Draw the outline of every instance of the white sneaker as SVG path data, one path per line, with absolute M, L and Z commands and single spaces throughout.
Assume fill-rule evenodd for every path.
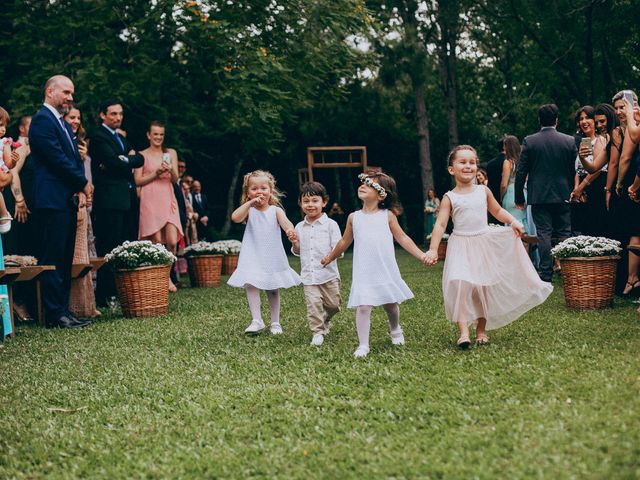
M 369 348 L 368 346 L 364 346 L 360 345 L 355 351 L 353 355 L 357 358 L 362 358 L 367 356 L 369 352 Z
M 271 334 L 275 335 L 279 335 L 283 334 L 283 330 L 280 324 L 278 323 L 272 323 L 270 328 Z
M 315 333 L 312 338 L 311 345 L 316 346 L 320 346 L 323 344 L 324 340 L 324 335 L 320 333 Z
M 251 335 L 255 335 L 261 332 L 265 327 L 264 322 L 260 319 L 253 319 L 251 323 L 245 330 L 245 334 Z
M 390 332 L 391 340 L 393 345 L 403 345 L 405 344 L 405 340 L 402 329 L 398 327 L 398 330 L 392 331 Z

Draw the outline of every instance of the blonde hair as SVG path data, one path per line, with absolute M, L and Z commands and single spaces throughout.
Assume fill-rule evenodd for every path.
M 270 172 L 263 170 L 255 170 L 244 175 L 242 189 L 241 204 L 245 203 L 249 200 L 248 191 L 250 178 L 266 178 L 270 188 L 271 192 L 269 200 L 269 204 L 283 208 L 280 199 L 285 195 L 276 188 L 276 182 L 274 177 Z

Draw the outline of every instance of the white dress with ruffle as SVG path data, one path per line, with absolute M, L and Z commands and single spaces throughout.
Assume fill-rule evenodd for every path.
M 389 225 L 389 211 L 384 208 L 373 213 L 365 213 L 361 210 L 354 212 L 352 225 L 354 241 L 352 281 L 348 303 L 348 308 L 355 308 L 361 305 L 377 306 L 390 303 L 400 303 L 406 300 L 413 298 L 413 294 L 401 277 L 395 256 L 394 241 Z
M 264 212 L 251 207 L 249 213 L 240 251 L 237 268 L 227 282 L 229 286 L 243 288 L 248 284 L 263 290 L 273 290 L 295 286 L 300 284 L 301 280 L 297 273 L 290 267 L 282 242 L 281 231 L 276 215 L 278 207 L 271 205 Z
M 483 316 L 487 321 L 486 330 L 493 330 L 511 323 L 532 308 L 543 303 L 553 290 L 552 285 L 540 279 L 529 258 L 521 241 L 511 227 L 493 226 L 489 227 L 487 221 L 487 195 L 485 186 L 477 185 L 470 194 L 461 194 L 450 191 L 446 193 L 451 202 L 454 229 L 448 241 L 447 251 L 443 274 L 443 290 L 446 318 L 453 322 L 462 321 L 472 325 Z

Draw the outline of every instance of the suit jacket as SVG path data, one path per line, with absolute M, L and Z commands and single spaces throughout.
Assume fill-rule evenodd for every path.
M 495 198 L 501 205 L 500 191 L 500 187 L 502 176 L 502 171 L 503 163 L 505 159 L 505 155 L 501 153 L 495 157 L 488 162 L 487 165 L 488 186 Z
M 198 214 L 201 219 L 204 216 L 209 216 L 209 211 L 208 198 L 204 193 L 200 193 L 201 199 L 199 203 L 196 198 L 197 194 L 192 194 L 194 211 Z
M 184 195 L 180 186 L 179 183 L 173 183 L 174 192 L 178 205 L 180 220 L 183 231 L 183 233 L 186 229 L 187 223 L 188 218 L 187 217 L 186 205 Z
M 33 117 L 29 133 L 29 141 L 34 169 L 33 188 L 33 208 L 41 209 L 67 210 L 72 211 L 77 210 L 77 205 L 73 201 L 74 195 L 83 190 L 88 181 L 85 176 L 83 161 L 79 154 L 74 136 L 70 127 L 65 121 L 61 123 L 47 107 L 43 106 Z
M 104 126 L 100 126 L 92 135 L 89 145 L 89 154 L 92 160 L 92 177 L 95 188 L 93 205 L 95 209 L 131 210 L 132 206 L 132 197 L 131 188 L 135 186 L 132 169 L 142 167 L 144 163 L 144 157 L 140 154 L 126 155 L 132 149 L 126 138 L 120 137 L 124 145 L 124 150 L 112 133 L 107 130 Z
M 538 133 L 525 137 L 516 175 L 515 188 L 515 204 L 525 204 L 524 185 L 527 180 L 527 203 L 531 205 L 566 203 L 573 189 L 577 151 L 573 137 L 561 133 L 552 127 L 543 127 Z

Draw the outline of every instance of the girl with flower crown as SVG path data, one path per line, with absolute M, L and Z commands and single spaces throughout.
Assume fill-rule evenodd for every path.
M 294 227 L 287 217 L 280 203 L 281 192 L 277 189 L 273 175 L 267 171 L 257 170 L 244 175 L 241 204 L 232 214 L 230 219 L 237 223 L 247 222 L 242 242 L 237 268 L 228 281 L 229 286 L 245 288 L 250 311 L 252 316 L 252 323 L 245 329 L 245 334 L 254 335 L 260 333 L 265 327 L 261 314 L 260 290 L 265 290 L 270 308 L 271 324 L 270 332 L 274 335 L 283 334 L 280 322 L 280 300 L 279 289 L 292 287 L 301 283 L 300 277 L 290 266 L 282 243 L 280 229 L 284 230 L 289 240 L 293 241 L 297 239 Z
M 371 171 L 358 177 L 362 183 L 357 190 L 358 197 L 363 203 L 363 208 L 349 215 L 344 234 L 331 253 L 322 259 L 321 264 L 326 265 L 339 257 L 354 241 L 353 266 L 353 278 L 347 307 L 356 309 L 356 328 L 360 344 L 354 353 L 354 357 L 365 357 L 369 352 L 370 315 L 373 307 L 382 305 L 388 317 L 392 345 L 403 345 L 405 341 L 403 331 L 399 322 L 399 303 L 412 298 L 413 294 L 401 277 L 395 257 L 394 238 L 404 249 L 423 262 L 427 257 L 404 232 L 398 222 L 397 217 L 401 211 L 394 179 L 385 173 Z

